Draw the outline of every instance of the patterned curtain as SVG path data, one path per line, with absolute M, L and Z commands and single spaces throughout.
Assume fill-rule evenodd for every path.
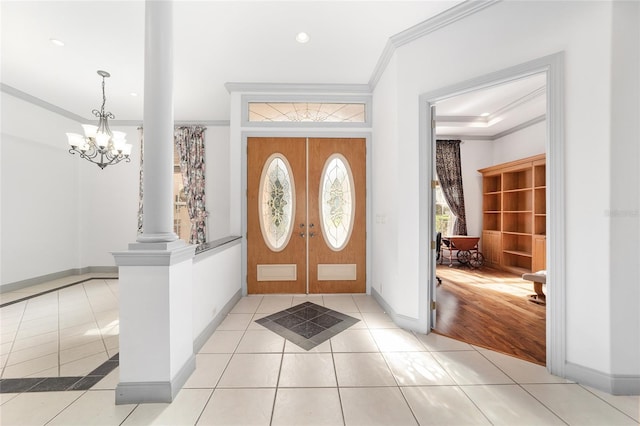
M 140 159 L 139 182 L 139 197 L 138 220 L 138 235 L 141 235 L 143 232 L 143 151 L 143 131 L 142 127 L 137 128 L 139 132 L 140 150 Z
M 460 140 L 436 140 L 436 170 L 443 193 L 447 203 L 452 212 L 456 217 L 453 229 L 454 235 L 467 235 L 466 219 L 464 198 L 462 176 L 460 150 Z
M 176 128 L 175 133 L 175 141 L 178 152 L 180 156 L 180 165 L 183 178 L 183 182 L 185 193 L 187 200 L 187 208 L 191 222 L 191 230 L 190 243 L 198 245 L 206 242 L 206 223 L 205 188 L 205 146 L 204 133 L 206 128 L 198 126 L 185 126 Z

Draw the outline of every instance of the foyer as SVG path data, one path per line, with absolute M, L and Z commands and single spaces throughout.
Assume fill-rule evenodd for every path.
M 544 367 L 435 334 L 420 335 L 399 329 L 371 296 L 363 295 L 262 295 L 242 297 L 196 355 L 196 369 L 172 404 L 145 404 L 115 405 L 114 394 L 119 372 L 117 366 L 88 389 L 76 390 L 67 375 L 86 377 L 117 354 L 117 318 L 113 319 L 113 304 L 118 294 L 118 280 L 81 276 L 77 285 L 63 280 L 2 294 L 2 377 L 0 399 L 0 417 L 3 425 L 178 425 L 304 425 L 551 424 L 636 424 L 640 421 L 639 396 L 614 396 L 549 375 Z M 308 301 L 355 318 L 355 324 L 308 351 L 255 322 L 260 319 Z M 7 389 L 6 382 L 19 379 L 32 385 L 19 391 Z M 89 339 L 73 347 L 65 346 L 75 334 Z

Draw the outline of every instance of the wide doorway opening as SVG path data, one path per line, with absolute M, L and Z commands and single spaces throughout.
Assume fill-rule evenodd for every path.
M 546 170 L 547 142 L 547 74 L 541 72 L 487 87 L 444 98 L 434 103 L 435 123 L 433 138 L 435 146 L 434 189 L 434 219 L 437 247 L 435 299 L 437 308 L 432 329 L 437 333 L 546 366 L 546 287 L 526 279 L 535 273 L 546 274 L 547 256 L 546 247 L 548 210 L 546 201 L 547 175 Z M 458 176 L 451 170 L 458 166 Z

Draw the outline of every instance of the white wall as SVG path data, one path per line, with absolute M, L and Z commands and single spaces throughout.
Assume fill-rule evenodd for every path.
M 78 182 L 79 172 L 78 158 L 68 154 L 65 132 L 74 127 L 77 123 L 2 92 L 0 96 L 2 104 L 1 174 L 2 221 L 0 226 L 2 253 L 0 263 L 1 284 L 5 284 L 79 267 L 80 263 L 79 228 L 80 213 L 79 209 L 80 189 Z
M 111 252 L 126 250 L 129 243 L 136 242 L 139 187 L 139 134 L 136 126 L 112 126 L 112 130 L 124 131 L 133 147 L 130 163 L 122 162 L 102 170 L 97 166 L 68 153 L 65 132 L 83 133 L 79 123 L 43 108 L 2 92 L 2 159 L 2 196 L 1 232 L 2 236 L 1 281 L 3 285 L 78 268 L 116 266 Z M 206 185 L 210 241 L 230 234 L 230 195 L 229 126 L 210 126 L 205 134 L 207 163 Z
M 611 199 L 608 214 L 610 225 L 610 276 L 611 346 L 612 350 L 611 369 L 612 373 L 620 375 L 634 374 L 640 377 L 640 285 L 640 253 L 638 236 L 640 232 L 640 175 L 640 42 L 640 2 L 615 2 L 613 9 L 613 34 L 611 94 L 611 126 L 610 130 L 611 152 Z
M 609 246 L 609 226 L 601 208 L 608 205 L 611 184 L 609 176 L 609 135 L 610 118 L 601 112 L 610 110 L 611 2 L 502 2 L 399 48 L 395 54 L 396 66 L 390 71 L 392 76 L 384 76 L 385 84 L 383 93 L 376 87 L 374 103 L 398 103 L 398 134 L 385 133 L 381 138 L 379 127 L 385 120 L 384 111 L 374 110 L 375 150 L 398 151 L 399 178 L 403 188 L 397 192 L 397 222 L 402 225 L 397 235 L 397 245 L 403 253 L 418 252 L 421 242 L 418 233 L 409 231 L 418 229 L 417 154 L 419 138 L 418 96 L 473 78 L 558 52 L 565 51 L 565 92 L 566 253 L 565 260 L 566 275 L 567 361 L 596 371 L 611 372 L 611 355 L 608 343 L 610 338 L 609 267 L 606 257 L 585 269 L 584 247 L 604 248 Z M 398 265 L 398 276 L 408 278 L 387 293 L 389 304 L 400 314 L 414 317 L 419 304 L 426 304 L 427 300 L 419 300 L 419 281 L 415 277 L 420 260 L 408 255 L 409 261 Z M 389 176 L 387 172 L 376 169 L 376 182 Z M 374 187 L 374 197 L 387 195 Z M 382 262 L 392 265 L 384 256 L 379 256 Z
M 372 146 L 372 187 L 369 191 L 372 195 L 373 232 L 372 239 L 371 269 L 372 273 L 371 287 L 396 307 L 403 302 L 395 296 L 399 293 L 391 291 L 402 284 L 398 277 L 399 271 L 399 255 L 397 233 L 397 222 L 396 195 L 401 186 L 397 176 L 397 171 L 399 166 L 397 146 L 390 144 L 384 144 L 378 142 L 396 138 L 397 128 L 397 105 L 395 89 L 395 60 L 391 60 L 384 75 L 378 83 L 376 93 L 373 100 L 373 117 L 384 117 L 377 123 Z M 378 99 L 390 100 L 387 103 Z
M 545 153 L 546 149 L 546 122 L 543 121 L 503 137 L 495 140 L 493 144 L 493 164 L 498 164 L 512 161 L 540 154 Z
M 197 339 L 210 325 L 217 315 L 223 312 L 223 308 L 241 289 L 241 243 L 214 253 L 206 252 L 196 257 L 194 261 L 193 280 L 193 306 L 192 310 L 193 316 L 193 340 Z
M 101 169 L 96 165 L 77 158 L 73 158 L 78 164 L 80 175 L 79 181 L 80 191 L 79 209 L 80 219 L 78 223 L 80 236 L 80 267 L 99 266 L 116 266 L 111 252 L 126 250 L 129 243 L 135 242 L 137 235 L 137 216 L 138 212 L 140 148 L 138 131 L 136 127 L 125 127 L 111 126 L 113 130 L 124 131 L 127 135 L 127 141 L 133 145 L 130 163 L 124 162 Z M 82 133 L 82 128 L 77 123 L 66 131 Z

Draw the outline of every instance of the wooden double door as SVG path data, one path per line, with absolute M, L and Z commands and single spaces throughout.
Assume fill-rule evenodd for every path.
M 247 286 L 249 294 L 276 293 L 364 293 L 366 288 L 366 144 L 363 138 L 250 138 L 247 143 Z

